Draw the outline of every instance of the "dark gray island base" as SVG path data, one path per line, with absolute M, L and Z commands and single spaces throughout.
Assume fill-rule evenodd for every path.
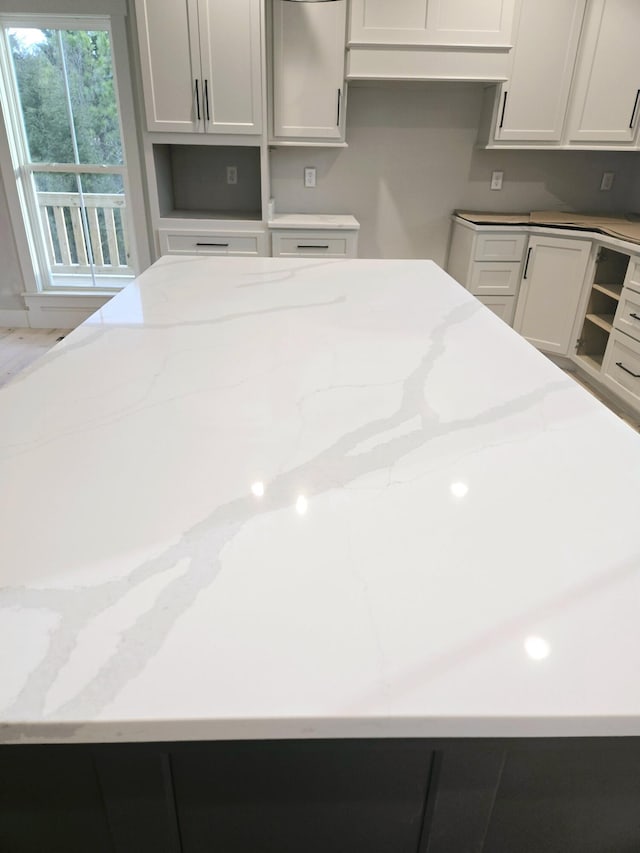
M 629 853 L 640 850 L 640 738 L 550 738 L 542 739 L 394 739 L 298 740 L 0 746 L 0 852 L 5 853 L 472 853 Z

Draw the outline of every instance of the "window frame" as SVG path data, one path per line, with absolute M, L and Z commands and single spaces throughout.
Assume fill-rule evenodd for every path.
M 76 287 L 68 289 L 49 285 L 48 263 L 41 246 L 42 241 L 31 232 L 31 216 L 36 223 L 39 213 L 34 208 L 33 193 L 24 189 L 25 175 L 20 163 L 25 162 L 27 152 L 19 149 L 24 140 L 13 139 L 7 127 L 7 120 L 22 122 L 22 113 L 13 84 L 9 82 L 13 76 L 6 29 L 11 27 L 92 30 L 106 30 L 109 34 L 113 61 L 114 87 L 118 103 L 119 121 L 123 152 L 123 181 L 126 200 L 126 214 L 130 266 L 137 275 L 151 263 L 147 217 L 144 198 L 141 157 L 130 67 L 127 33 L 124 15 L 94 15 L 18 13 L 0 13 L 0 106 L 0 172 L 4 183 L 14 236 L 23 276 L 25 295 L 56 295 L 63 293 L 67 296 L 112 295 L 122 288 Z

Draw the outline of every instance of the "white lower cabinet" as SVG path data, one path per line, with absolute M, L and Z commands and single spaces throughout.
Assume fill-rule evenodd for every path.
M 539 236 L 532 236 L 529 243 L 513 328 L 542 351 L 559 355 L 568 355 L 572 340 L 572 334 L 576 321 L 578 307 L 583 290 L 587 266 L 590 256 L 591 242 L 586 240 Z
M 509 324 L 513 323 L 517 295 L 520 285 L 522 262 L 527 239 L 526 234 L 520 233 L 515 229 L 477 228 L 455 219 L 447 269 L 450 275 L 466 288 L 499 317 Z
M 324 233 L 299 231 L 301 232 L 273 232 L 272 237 L 272 256 L 339 257 L 352 257 L 356 255 L 349 251 L 349 242 L 347 237 L 343 234 L 335 232 L 328 232 Z
M 352 215 L 306 214 L 278 214 L 268 223 L 271 231 L 271 242 L 272 256 L 277 257 L 346 258 L 357 258 L 359 223 Z
M 478 296 L 479 301 L 506 323 L 511 326 L 513 322 L 515 310 L 515 296 Z
M 640 342 L 615 330 L 610 337 L 603 365 L 603 373 L 608 386 L 628 403 L 636 408 L 640 408 Z
M 213 230 L 204 228 L 197 231 L 185 231 L 167 228 L 158 230 L 158 238 L 161 255 L 180 254 L 192 255 L 196 254 L 242 256 L 267 256 L 267 240 L 265 231 L 250 231 L 242 232 L 228 231 L 223 229 Z
M 510 228 L 495 224 L 477 224 L 454 216 L 447 270 L 450 275 L 469 290 L 487 307 L 543 352 L 568 357 L 585 373 L 634 411 L 640 412 L 640 252 L 622 248 L 619 240 L 607 241 L 594 235 L 570 237 L 536 233 L 530 235 L 526 226 L 515 225 Z
M 514 262 L 476 262 L 472 265 L 468 281 L 468 288 L 475 296 L 514 296 L 517 292 L 520 281 L 521 261 Z
M 637 340 L 640 340 L 640 294 L 636 293 L 625 287 L 622 292 L 617 310 L 615 314 L 615 328 L 629 335 Z

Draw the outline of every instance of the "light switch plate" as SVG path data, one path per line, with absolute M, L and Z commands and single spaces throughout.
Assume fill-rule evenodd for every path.
M 237 184 L 237 166 L 227 166 L 227 183 L 231 185 Z
M 304 167 L 304 186 L 307 188 L 316 188 L 316 167 Z
M 500 190 L 502 189 L 504 173 L 503 171 L 493 171 L 492 173 L 490 187 L 491 190 Z

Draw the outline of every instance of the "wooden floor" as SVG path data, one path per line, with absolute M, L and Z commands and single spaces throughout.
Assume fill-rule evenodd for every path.
M 23 328 L 0 328 L 0 386 L 4 385 L 52 347 L 56 342 L 64 337 L 67 332 L 60 330 L 47 330 Z

